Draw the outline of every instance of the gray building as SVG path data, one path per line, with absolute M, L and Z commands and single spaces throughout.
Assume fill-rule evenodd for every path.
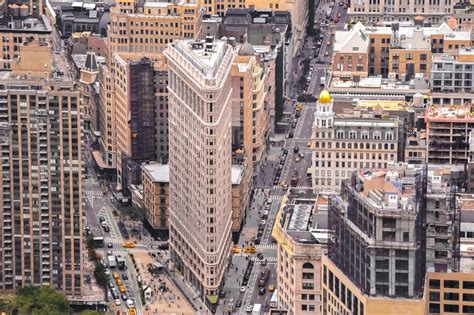
M 460 93 L 472 93 L 474 90 L 473 80 L 474 70 L 474 52 L 469 48 L 464 49 L 460 49 L 459 54 L 456 55 L 452 54 L 434 54 L 432 60 L 430 82 L 433 92 Z

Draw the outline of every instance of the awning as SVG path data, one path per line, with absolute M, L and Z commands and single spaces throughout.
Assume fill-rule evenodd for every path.
M 206 296 L 208 301 L 212 304 L 217 304 L 218 300 L 218 296 L 216 295 L 208 295 L 210 296 Z

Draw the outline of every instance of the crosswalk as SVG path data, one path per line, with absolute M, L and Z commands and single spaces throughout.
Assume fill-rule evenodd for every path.
M 258 259 L 258 257 L 254 256 L 249 259 L 252 261 L 257 262 L 261 262 L 265 260 L 268 262 L 266 263 L 277 263 L 277 257 L 264 257 L 264 259 L 262 260 Z
M 104 242 L 107 243 L 120 244 L 122 243 L 121 240 L 120 240 L 116 238 L 110 238 L 106 237 L 105 239 L 104 237 Z
M 84 195 L 88 197 L 91 196 L 97 197 L 101 197 L 103 196 L 103 192 L 102 191 L 90 190 L 86 190 L 85 192 L 84 190 Z
M 257 251 L 260 249 L 272 249 L 276 250 L 277 248 L 277 244 L 258 244 L 260 245 L 256 245 Z
M 280 195 L 270 195 L 272 196 L 268 196 L 268 199 L 272 201 L 278 201 L 282 199 L 282 196 Z
M 128 253 L 125 249 L 119 250 L 115 250 L 111 249 L 109 250 L 103 249 L 99 249 L 98 252 L 104 255 L 105 254 L 109 252 L 111 252 L 112 255 L 118 256 L 122 256 L 122 257 L 127 255 Z

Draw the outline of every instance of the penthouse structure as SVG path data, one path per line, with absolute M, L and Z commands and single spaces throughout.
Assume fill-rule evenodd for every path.
M 474 117 L 472 117 L 472 108 L 468 105 L 454 105 L 452 106 L 427 106 L 425 113 L 427 152 L 427 162 L 431 164 L 456 165 L 464 165 L 468 163 L 470 153 L 469 142 L 470 133 L 474 125 Z
M 473 80 L 474 62 L 474 52 L 469 48 L 459 49 L 458 54 L 434 54 L 432 59 L 430 83 L 431 87 L 434 92 L 457 93 L 472 93 L 474 90 Z
M 2 246 L 0 252 L 0 290 L 14 292 L 25 286 L 49 286 L 62 291 L 70 297 L 80 297 L 83 285 L 82 172 L 81 149 L 82 125 L 78 86 L 67 71 L 67 61 L 60 55 L 52 54 L 51 39 L 38 34 L 37 39 L 27 30 L 25 34 L 19 30 L 6 34 L 15 38 L 15 58 L 11 56 L 5 71 L 0 71 L 0 157 L 1 161 L 0 172 L 2 179 L 0 187 L 0 224 L 2 228 L 0 238 Z M 24 41 L 18 42 L 18 38 L 29 38 Z
M 169 78 L 169 87 L 170 183 L 170 245 L 172 262 L 184 275 L 185 279 L 212 310 L 216 307 L 217 297 L 230 254 L 232 219 L 231 188 L 231 110 L 230 101 L 232 89 L 230 77 L 231 67 L 234 57 L 231 46 L 222 41 L 216 41 L 210 36 L 204 41 L 185 40 L 173 43 L 165 52 L 170 69 Z

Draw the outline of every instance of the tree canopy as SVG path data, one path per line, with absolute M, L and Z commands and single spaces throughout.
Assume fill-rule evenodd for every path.
M 56 315 L 69 314 L 70 312 L 69 303 L 65 296 L 59 292 L 51 288 L 47 287 L 38 288 L 36 287 L 26 287 L 19 289 L 18 293 L 11 304 L 12 314 L 25 315 Z

